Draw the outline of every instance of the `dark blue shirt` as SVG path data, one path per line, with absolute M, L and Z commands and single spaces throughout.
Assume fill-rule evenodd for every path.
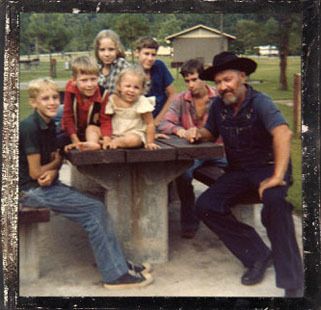
M 32 179 L 29 174 L 29 168 L 27 156 L 33 154 L 40 154 L 41 165 L 45 165 L 52 161 L 51 154 L 57 150 L 56 139 L 56 127 L 53 120 L 47 124 L 41 117 L 38 112 L 34 111 L 35 112 L 21 122 L 19 128 L 19 182 L 20 190 L 27 190 L 31 188 L 38 187 L 39 185 L 37 181 Z
M 238 169 L 260 167 L 274 162 L 273 147 L 273 141 L 271 133 L 272 129 L 280 125 L 287 123 L 283 116 L 273 102 L 271 98 L 262 93 L 256 91 L 247 84 L 247 92 L 246 97 L 238 113 L 235 116 L 233 106 L 225 105 L 220 97 L 215 98 L 210 110 L 208 119 L 205 126 L 216 139 L 221 134 L 224 144 L 228 162 L 231 169 Z
M 174 79 L 165 64 L 160 60 L 156 60 L 152 67 L 150 72 L 151 76 L 151 83 L 150 88 L 146 94 L 147 97 L 154 96 L 156 97 L 156 105 L 154 111 L 152 112 L 154 118 L 159 114 L 168 98 L 166 92 L 166 88 L 173 83 Z

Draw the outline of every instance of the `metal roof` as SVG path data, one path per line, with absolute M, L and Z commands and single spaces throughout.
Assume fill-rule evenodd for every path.
M 211 28 L 201 24 L 197 25 L 179 32 L 172 35 L 166 37 L 165 39 L 170 41 L 178 37 L 187 33 L 192 32 L 200 28 L 201 28 L 214 33 L 217 34 L 227 37 L 227 38 L 235 40 L 236 38 L 236 37 L 220 31 L 220 30 L 213 28 Z

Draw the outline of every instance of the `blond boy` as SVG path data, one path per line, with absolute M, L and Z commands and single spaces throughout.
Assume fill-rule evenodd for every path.
M 64 99 L 64 109 L 62 123 L 64 131 L 70 137 L 71 143 L 64 148 L 68 151 L 73 148 L 77 148 L 80 150 L 96 150 L 101 148 L 99 142 L 100 136 L 111 137 L 111 121 L 110 116 L 100 112 L 101 106 L 105 104 L 108 98 L 107 93 L 103 88 L 98 86 L 99 69 L 97 63 L 93 58 L 86 56 L 81 56 L 74 59 L 72 63 L 72 77 L 66 84 Z M 100 122 L 103 120 L 103 125 L 100 129 Z

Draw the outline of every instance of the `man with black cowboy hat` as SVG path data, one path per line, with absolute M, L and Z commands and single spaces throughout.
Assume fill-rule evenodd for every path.
M 303 267 L 295 235 L 292 214 L 292 205 L 285 200 L 291 177 L 290 146 L 292 133 L 280 112 L 269 97 L 255 90 L 246 83 L 246 77 L 256 70 L 257 64 L 252 59 L 239 57 L 230 52 L 222 52 L 214 57 L 212 66 L 205 70 L 200 77 L 205 80 L 214 80 L 219 94 L 212 104 L 207 122 L 204 128 L 198 129 L 194 127 L 188 131 L 186 138 L 192 143 L 198 140 L 215 140 L 221 134 L 224 143 L 228 164 L 228 168 L 225 174 L 199 197 L 196 203 L 198 217 L 221 239 L 228 248 L 244 265 L 247 269 L 241 278 L 242 284 L 247 285 L 257 284 L 263 280 L 266 269 L 273 263 L 276 271 L 276 286 L 285 289 L 285 297 L 303 297 Z M 263 203 L 261 219 L 271 243 L 271 250 L 266 246 L 253 227 L 240 222 L 232 215 L 230 208 L 235 205 L 243 194 L 253 189 L 257 190 Z

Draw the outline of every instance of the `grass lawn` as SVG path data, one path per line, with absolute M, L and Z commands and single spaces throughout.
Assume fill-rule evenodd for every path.
M 301 139 L 294 134 L 291 145 L 291 156 L 293 168 L 293 179 L 294 183 L 290 188 L 288 194 L 288 199 L 294 206 L 296 211 L 300 213 L 302 209 L 301 205 L 302 197 L 302 148 Z M 293 108 L 283 105 L 277 105 L 287 120 L 289 124 L 291 129 L 293 130 Z
M 50 69 L 49 62 L 40 62 L 40 64 L 36 67 L 32 67 L 31 69 L 27 70 L 23 67 L 25 66 L 20 66 L 20 82 L 27 82 L 33 79 L 41 77 L 49 77 L 50 75 Z M 64 70 L 64 62 L 62 61 L 58 61 L 57 64 L 57 78 L 55 79 L 61 80 L 65 80 L 69 79 L 71 75 L 71 71 L 67 70 Z
M 260 83 L 252 83 L 254 88 L 267 94 L 275 100 L 293 100 L 293 75 L 300 72 L 300 57 L 289 57 L 287 74 L 289 87 L 289 91 L 282 91 L 278 90 L 279 69 L 279 62 L 278 58 L 264 58 L 252 57 L 258 64 L 257 70 L 251 77 L 251 81 L 263 81 Z M 289 191 L 289 201 L 294 205 L 297 212 L 301 212 L 301 206 L 302 186 L 301 182 L 302 178 L 301 161 L 302 150 L 300 137 L 294 137 L 292 141 L 291 152 L 293 167 L 293 174 L 294 182 Z M 20 73 L 20 82 L 26 82 L 39 77 L 45 77 L 49 76 L 49 62 L 41 62 L 38 68 L 34 68 L 30 70 L 25 70 L 22 66 Z M 171 58 L 167 57 L 160 58 L 166 63 L 172 74 L 175 79 L 174 86 L 178 92 L 185 89 L 184 81 L 175 69 L 170 68 L 170 64 Z M 22 119 L 30 113 L 31 109 L 27 102 L 27 94 L 25 90 L 20 90 L 20 119 Z M 58 59 L 57 66 L 57 80 L 66 80 L 71 77 L 71 72 L 64 70 L 64 63 Z M 278 106 L 287 120 L 292 130 L 293 128 L 293 108 L 283 105 L 278 105 Z

